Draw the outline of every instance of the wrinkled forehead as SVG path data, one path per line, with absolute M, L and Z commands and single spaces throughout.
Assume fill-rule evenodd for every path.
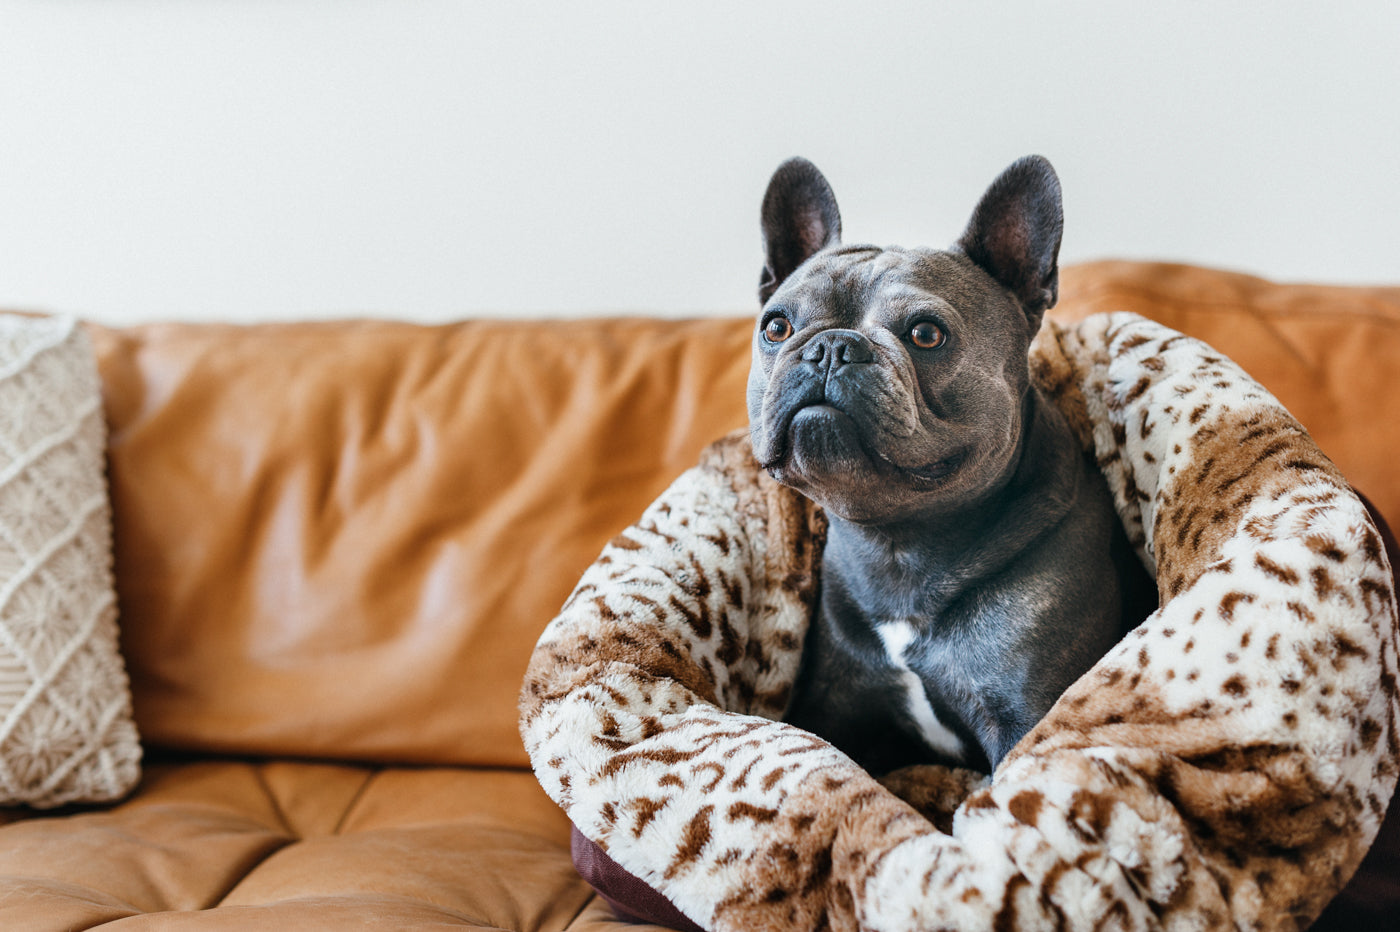
M 845 296 L 849 301 L 866 302 L 875 299 L 890 300 L 960 292 L 967 274 L 966 260 L 952 253 L 932 249 L 851 245 L 825 250 L 813 256 L 774 296 L 780 300 L 818 300 L 824 303 L 834 296 Z

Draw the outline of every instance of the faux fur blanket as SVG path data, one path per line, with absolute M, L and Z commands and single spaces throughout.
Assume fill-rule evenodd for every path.
M 1073 329 L 1047 324 L 1032 351 L 1035 377 L 1065 412 L 1108 479 L 1122 523 L 1159 586 L 1161 607 L 1070 689 L 989 778 L 936 767 L 911 768 L 878 782 L 827 743 L 780 721 L 818 592 L 824 519 L 813 505 L 760 473 L 741 434 L 721 440 L 602 553 L 538 643 L 522 693 L 522 733 L 539 781 L 585 835 L 707 929 L 781 929 L 1298 928 L 1316 916 L 1354 871 L 1378 830 L 1397 776 L 1397 607 L 1381 539 L 1361 502 L 1296 421 L 1259 385 L 1208 346 L 1131 314 L 1093 316 Z

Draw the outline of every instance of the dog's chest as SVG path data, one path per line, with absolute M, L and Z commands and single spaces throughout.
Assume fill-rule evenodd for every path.
M 893 621 L 877 625 L 875 629 L 884 648 L 886 659 L 895 671 L 895 701 L 910 718 L 926 744 L 940 755 L 956 761 L 966 761 L 967 749 L 962 739 L 940 718 L 929 697 L 921 676 L 912 669 L 905 654 L 916 635 L 914 627 L 906 621 Z

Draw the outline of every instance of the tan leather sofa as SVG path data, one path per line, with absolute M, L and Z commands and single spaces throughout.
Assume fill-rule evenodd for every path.
M 437 327 L 370 321 L 230 327 L 203 323 L 91 329 L 104 387 L 122 645 L 146 756 L 144 780 L 125 802 L 45 813 L 5 811 L 0 836 L 0 929 L 314 929 L 464 927 L 583 931 L 619 924 L 571 867 L 568 822 L 535 784 L 517 733 L 516 695 L 532 644 L 604 542 L 629 522 L 716 437 L 743 424 L 751 320 L 721 320 L 472 321 Z M 1287 404 L 1394 528 L 1400 515 L 1400 289 L 1278 285 L 1231 273 L 1181 266 L 1106 261 L 1064 269 L 1058 317 L 1070 320 L 1098 310 L 1132 310 L 1204 339 L 1233 357 Z M 1324 923 L 1400 904 L 1400 847 L 1392 818 L 1365 869 Z

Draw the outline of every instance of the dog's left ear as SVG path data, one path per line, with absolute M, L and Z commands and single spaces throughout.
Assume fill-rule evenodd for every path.
M 761 208 L 761 224 L 765 249 L 765 263 L 759 287 L 760 302 L 765 303 L 789 275 L 808 258 L 826 246 L 839 243 L 841 236 L 841 221 L 834 193 L 826 179 L 813 163 L 803 158 L 792 158 L 780 165 L 770 180 Z
M 1034 326 L 1038 326 L 1043 312 L 1055 304 L 1058 294 L 1058 256 L 1063 226 L 1061 190 L 1057 176 L 1049 161 L 1040 156 L 1027 156 L 1012 164 L 988 188 L 975 209 L 967 229 L 957 244 L 965 254 L 1017 297 Z

